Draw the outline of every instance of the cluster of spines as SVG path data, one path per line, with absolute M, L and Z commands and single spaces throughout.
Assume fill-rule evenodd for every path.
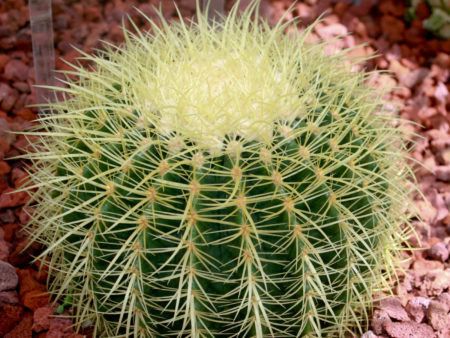
M 54 285 L 62 290 L 73 289 L 79 302 L 90 301 L 93 312 L 77 315 L 98 316 L 94 320 L 108 335 L 121 333 L 115 330 L 117 322 L 125 322 L 126 335 L 139 326 L 143 336 L 150 336 L 178 322 L 179 330 L 193 336 L 210 336 L 219 333 L 239 336 L 292 335 L 296 332 L 314 332 L 318 335 L 329 330 L 347 330 L 350 321 L 358 323 L 357 309 L 364 311 L 371 290 L 380 286 L 382 264 L 386 264 L 386 243 L 401 235 L 388 210 L 403 193 L 396 183 L 392 167 L 382 161 L 392 150 L 386 142 L 394 136 L 386 126 L 370 123 L 351 109 L 351 105 L 344 104 L 330 112 L 325 109 L 288 124 L 280 122 L 272 145 L 230 137 L 222 156 L 212 155 L 177 135 L 170 137 L 158 136 L 151 127 L 139 128 L 139 114 L 132 111 L 127 119 L 110 109 L 110 117 L 99 125 L 97 112 L 91 111 L 79 115 L 83 137 L 77 133 L 65 138 L 64 154 L 39 154 L 44 163 L 58 163 L 53 181 L 46 181 L 44 213 L 50 212 L 58 227 L 43 224 L 39 233 L 53 255 L 53 268 L 62 272 Z M 37 177 L 39 182 L 51 173 L 43 166 Z M 225 317 L 233 324 L 227 330 L 219 331 Z M 67 116 L 54 117 L 57 126 Z M 214 281 L 217 285 L 211 293 L 202 283 L 211 288 Z M 162 294 L 156 295 L 155 284 Z M 219 255 L 209 250 L 222 250 Z M 58 242 L 65 246 L 56 250 Z M 230 252 L 223 252 L 228 245 Z
M 263 55 L 272 57 L 279 52 L 276 67 L 297 76 L 287 78 L 297 101 L 297 112 L 277 111 L 265 122 L 273 131 L 270 139 L 246 139 L 233 132 L 233 126 L 221 125 L 219 129 L 226 132 L 220 149 L 214 152 L 199 141 L 197 130 L 161 128 L 157 123 L 164 113 L 140 100 L 158 93 L 150 81 L 165 81 L 155 78 L 157 67 L 172 67 L 175 55 L 181 51 L 195 54 L 198 46 L 228 47 L 248 58 L 245 42 L 263 43 L 263 30 L 250 21 L 231 19 L 210 30 L 201 16 L 191 35 L 183 23 L 175 28 L 153 26 L 158 36 L 151 45 L 149 36 L 132 37 L 126 32 L 127 49 L 106 51 L 107 58 L 86 57 L 98 64 L 96 73 L 75 66 L 80 82 L 68 82 L 68 88 L 59 90 L 73 97 L 51 105 L 57 114 L 39 119 L 41 124 L 30 134 L 40 137 L 35 153 L 27 156 L 35 163 L 30 173 L 38 207 L 32 217 L 33 237 L 47 247 L 42 256 L 51 255 L 52 289 L 58 296 L 71 291 L 78 325 L 89 319 L 95 326 L 95 335 L 116 336 L 254 336 L 343 335 L 355 325 L 362 331 L 361 319 L 367 316 L 372 291 L 383 288 L 385 279 L 393 270 L 393 259 L 410 227 L 399 227 L 407 219 L 403 212 L 408 193 L 402 185 L 409 172 L 405 163 L 403 135 L 390 124 L 391 117 L 372 114 L 382 109 L 380 97 L 364 85 L 365 76 L 350 73 L 342 67 L 342 53 L 327 57 L 320 51 L 323 46 L 296 46 L 288 39 L 275 43 L 285 26 L 267 35 L 270 47 L 255 48 Z M 258 97 L 249 95 L 241 99 L 249 101 Z M 294 41 L 303 44 L 306 34 Z M 209 118 L 218 112 L 212 106 Z M 201 113 L 210 107 L 199 107 Z

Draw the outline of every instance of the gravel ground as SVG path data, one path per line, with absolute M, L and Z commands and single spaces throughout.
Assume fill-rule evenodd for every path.
M 367 70 L 378 68 L 392 71 L 391 75 L 383 74 L 374 78 L 374 83 L 381 86 L 399 85 L 389 98 L 401 104 L 400 115 L 423 126 L 409 128 L 420 135 L 412 157 L 425 166 L 417 166 L 416 178 L 426 199 L 416 196 L 416 203 L 424 223 L 415 222 L 420 241 L 410 238 L 410 244 L 419 249 L 405 254 L 404 273 L 400 273 L 400 283 L 392 286 L 393 295 L 379 295 L 366 337 L 441 337 L 450 337 L 450 270 L 449 266 L 450 236 L 450 121 L 449 106 L 450 40 L 440 41 L 423 31 L 421 22 L 431 14 L 426 6 L 419 6 L 417 12 L 418 18 L 408 25 L 403 19 L 405 11 L 403 1 L 361 1 L 357 7 L 344 2 L 308 0 L 296 4 L 293 14 L 300 17 L 305 24 L 311 23 L 317 16 L 327 10 L 322 22 L 315 27 L 311 40 L 326 40 L 336 35 L 353 32 L 333 46 L 338 49 L 350 47 L 366 42 L 366 46 L 356 48 L 350 53 L 356 57 L 377 51 L 381 55 L 365 64 Z M 29 220 L 23 206 L 29 198 L 25 192 L 12 193 L 28 178 L 21 161 L 6 160 L 23 152 L 28 144 L 24 137 L 7 134 L 7 130 L 20 131 L 27 127 L 36 116 L 36 111 L 26 106 L 35 102 L 33 64 L 28 7 L 25 0 L 0 0 L 0 337 L 11 338 L 42 337 L 77 337 L 89 336 L 88 330 L 77 334 L 72 331 L 70 320 L 54 316 L 56 306 L 49 303 L 49 296 L 46 291 L 47 271 L 39 269 L 40 263 L 31 261 L 41 248 L 33 244 L 24 252 L 28 239 L 22 228 Z M 71 62 L 79 55 L 71 44 L 89 53 L 100 46 L 99 39 L 120 43 L 123 37 L 120 27 L 123 16 L 129 14 L 141 29 L 149 29 L 148 25 L 133 7 L 137 7 L 153 19 L 156 14 L 150 5 L 159 5 L 159 0 L 136 1 L 130 0 L 53 0 L 56 66 L 60 71 L 69 69 L 60 57 Z M 261 6 L 261 14 L 276 22 L 293 1 L 264 1 Z M 195 0 L 177 0 L 182 16 L 191 17 L 195 10 Z M 163 14 L 168 18 L 175 16 L 175 8 L 172 1 L 162 1 Z M 232 6 L 233 1 L 227 1 L 227 9 Z

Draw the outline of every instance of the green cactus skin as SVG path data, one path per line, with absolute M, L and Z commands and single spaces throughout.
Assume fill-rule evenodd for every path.
M 29 134 L 38 138 L 34 151 L 25 156 L 32 161 L 30 186 L 35 204 L 30 230 L 34 239 L 47 247 L 41 257 L 49 256 L 50 286 L 58 300 L 70 293 L 77 328 L 89 321 L 94 325 L 94 336 L 116 337 L 259 337 L 340 336 L 365 329 L 373 293 L 387 287 L 387 281 L 395 275 L 395 261 L 411 228 L 406 210 L 410 203 L 405 181 L 411 173 L 407 164 L 405 135 L 393 125 L 397 118 L 383 113 L 382 94 L 363 84 L 367 77 L 359 72 L 350 72 L 343 62 L 343 53 L 326 57 L 322 47 L 304 43 L 308 32 L 288 39 L 283 33 L 285 24 L 270 28 L 264 21 L 258 25 L 251 17 L 258 5 L 254 3 L 239 17 L 236 5 L 227 19 L 213 28 L 199 11 L 197 24 L 165 24 L 155 35 L 127 36 L 127 43 L 121 50 L 110 49 L 98 57 L 86 56 L 98 66 L 92 71 L 76 68 L 80 81 L 68 81 L 65 100 L 49 105 L 57 114 L 43 117 Z M 184 82 L 177 82 L 184 70 L 191 81 L 183 92 Z M 207 96 L 199 78 L 213 88 L 213 96 Z M 257 63 L 266 78 L 260 78 L 252 67 Z M 278 74 L 275 82 L 270 82 L 270 74 Z M 161 81 L 152 87 L 150 80 Z M 163 95 L 174 88 L 171 96 Z

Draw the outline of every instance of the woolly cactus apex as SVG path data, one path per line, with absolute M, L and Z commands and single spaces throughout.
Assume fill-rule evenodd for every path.
M 95 336 L 150 337 L 282 337 L 338 335 L 364 330 L 373 292 L 383 289 L 394 271 L 395 261 L 410 228 L 405 211 L 410 203 L 405 183 L 410 171 L 404 154 L 407 149 L 403 134 L 393 126 L 397 118 L 385 113 L 381 94 L 365 85 L 366 74 L 350 72 L 344 61 L 345 51 L 328 57 L 322 45 L 306 44 L 307 32 L 287 37 L 283 32 L 289 23 L 271 27 L 255 18 L 256 2 L 240 15 L 235 5 L 227 18 L 211 25 L 200 11 L 196 23 L 167 23 L 161 15 L 161 26 L 151 22 L 154 33 L 133 35 L 127 31 L 124 45 L 87 58 L 96 65 L 90 70 L 75 68 L 80 80 L 67 82 L 66 99 L 49 105 L 56 114 L 39 118 L 39 124 L 28 133 L 38 138 L 34 151 L 25 156 L 32 161 L 30 190 L 36 203 L 30 229 L 34 239 L 46 246 L 42 256 L 50 256 L 51 288 L 57 299 L 70 295 L 77 326 L 90 321 L 95 327 Z

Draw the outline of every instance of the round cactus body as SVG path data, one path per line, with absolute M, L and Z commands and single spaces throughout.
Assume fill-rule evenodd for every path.
M 327 56 L 323 47 L 305 43 L 308 32 L 290 36 L 282 34 L 287 25 L 270 26 L 253 18 L 255 3 L 239 16 L 236 5 L 224 22 L 210 24 L 201 12 L 196 23 L 153 26 L 154 34 L 134 36 L 126 32 L 126 45 L 89 59 L 96 64 L 95 70 L 76 69 L 80 79 L 68 83 L 66 99 L 50 105 L 56 114 L 42 117 L 37 128 L 29 133 L 38 137 L 34 152 L 26 156 L 33 161 L 30 189 L 38 202 L 32 216 L 32 236 L 45 245 L 53 278 L 50 284 L 57 297 L 71 294 L 77 326 L 92 323 L 96 336 L 185 337 L 282 337 L 339 335 L 364 329 L 372 293 L 382 289 L 394 268 L 394 262 L 409 226 L 402 226 L 407 220 L 405 209 L 409 202 L 404 184 L 409 169 L 405 163 L 403 135 L 393 126 L 394 117 L 382 114 L 382 97 L 364 84 L 366 76 L 350 70 L 341 53 Z

